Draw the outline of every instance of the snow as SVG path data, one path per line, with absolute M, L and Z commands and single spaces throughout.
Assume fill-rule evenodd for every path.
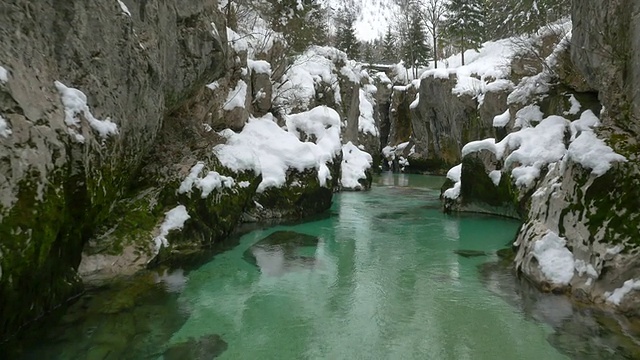
M 370 154 L 359 149 L 349 141 L 348 143 L 342 146 L 343 159 L 341 165 L 342 173 L 340 183 L 343 188 L 354 189 L 360 189 L 362 185 L 357 181 L 361 179 L 366 179 L 366 170 L 370 168 L 373 160 Z
M 245 106 L 247 91 L 247 84 L 242 80 L 238 80 L 235 88 L 231 91 L 230 91 L 224 104 L 223 109 L 227 111 L 230 111 L 236 108 L 244 108 Z
M 550 116 L 542 121 L 539 125 L 534 128 L 526 128 L 514 133 L 509 134 L 497 146 L 503 149 L 507 146 L 511 149 L 515 149 L 505 160 L 505 167 L 508 168 L 512 165 L 518 165 L 512 171 L 512 176 L 516 181 L 516 185 L 530 188 L 533 184 L 534 180 L 540 176 L 540 171 L 542 167 L 553 162 L 560 161 L 565 154 L 566 149 L 563 141 L 565 130 L 570 124 L 567 119 L 557 116 Z
M 462 150 L 463 157 L 471 153 L 483 150 L 488 150 L 494 153 L 500 161 L 507 149 L 513 150 L 505 160 L 505 169 L 513 165 L 512 176 L 518 186 L 529 188 L 540 175 L 540 171 L 543 166 L 561 160 L 565 154 L 566 150 L 563 142 L 565 130 L 570 124 L 568 120 L 558 116 L 550 116 L 533 128 L 526 128 L 516 132 L 508 134 L 499 144 L 492 138 L 471 142 L 465 145 Z
M 585 110 L 581 115 L 579 119 L 572 122 L 572 131 L 574 139 L 578 132 L 587 131 L 592 131 L 592 128 L 600 126 L 600 122 L 597 116 L 590 110 Z
M 465 52 L 465 65 L 461 65 L 460 53 L 440 62 L 444 67 L 428 70 L 422 74 L 420 78 L 429 77 L 448 79 L 452 73 L 456 75 L 456 84 L 451 92 L 456 95 L 470 95 L 478 100 L 479 105 L 483 104 L 484 96 L 487 92 L 494 92 L 513 89 L 514 85 L 509 79 L 510 73 L 510 63 L 516 52 L 514 45 L 510 39 L 492 41 L 484 43 L 479 51 L 469 50 Z
M 606 254 L 615 255 L 619 254 L 624 248 L 624 246 L 620 244 L 617 244 L 617 245 L 611 248 L 607 248 L 606 250 Z
M 201 197 L 204 199 L 213 191 L 222 188 L 231 188 L 235 184 L 235 180 L 231 177 L 224 176 L 214 171 L 210 171 L 204 178 L 196 180 L 196 187 L 202 191 Z
M 271 65 L 269 62 L 262 60 L 255 60 L 247 59 L 247 64 L 249 68 L 254 73 L 259 73 L 271 75 Z
M 182 182 L 177 192 L 181 194 L 185 193 L 190 192 L 195 182 L 198 178 L 200 173 L 204 168 L 205 164 L 203 162 L 199 162 L 192 167 L 189 174 Z
M 118 0 L 119 5 L 123 13 L 130 17 L 131 17 L 131 14 L 129 10 L 125 4 L 120 0 Z
M 533 256 L 537 259 L 540 269 L 545 276 L 551 283 L 559 285 L 567 285 L 573 277 L 575 264 L 573 254 L 565 247 L 566 243 L 565 239 L 559 236 L 552 231 L 548 231 L 543 237 L 535 242 L 533 246 Z
M 282 77 L 281 81 L 273 87 L 277 90 L 274 96 L 274 100 L 285 112 L 290 112 L 294 109 L 306 108 L 315 100 L 316 87 L 330 88 L 334 95 L 335 104 L 341 104 L 342 100 L 340 95 L 339 74 L 348 78 L 357 83 L 361 81 L 361 68 L 354 61 L 348 60 L 345 53 L 334 48 L 328 47 L 312 46 L 301 55 L 295 58 L 293 63 Z M 339 69 L 336 64 L 345 64 Z
M 182 229 L 186 220 L 188 220 L 190 217 L 184 205 L 179 205 L 165 213 L 165 217 L 164 221 L 161 226 L 159 235 L 154 238 L 155 249 L 156 255 L 162 246 L 167 247 L 169 244 L 166 237 L 171 230 Z
M 10 129 L 9 125 L 4 118 L 0 115 L 0 136 L 5 137 L 3 138 L 8 138 L 12 133 L 11 129 Z
M 542 121 L 544 116 L 538 105 L 528 105 L 516 112 L 516 119 L 513 127 L 520 128 L 531 127 L 533 122 L 538 123 Z
M 532 99 L 545 97 L 549 91 L 555 76 L 552 69 L 556 68 L 558 64 L 558 59 L 561 54 L 566 51 L 570 44 L 572 34 L 571 29 L 571 21 L 566 21 L 557 26 L 548 28 L 547 30 L 538 32 L 538 37 L 534 37 L 528 40 L 532 43 L 541 40 L 543 36 L 549 36 L 551 31 L 559 35 L 564 34 L 563 38 L 561 39 L 552 52 L 544 61 L 543 71 L 536 75 L 523 78 L 512 93 L 507 97 L 507 104 L 525 104 Z
M 257 188 L 259 193 L 271 187 L 282 187 L 286 182 L 286 173 L 291 168 L 300 171 L 312 168 L 318 170 L 318 179 L 322 187 L 327 185 L 327 181 L 331 178 L 327 164 L 341 151 L 339 121 L 339 115 L 332 109 L 325 107 L 317 107 L 307 112 L 288 116 L 286 120 L 289 131 L 280 128 L 270 114 L 260 118 L 251 118 L 239 134 L 227 129 L 219 134 L 227 138 L 227 143 L 214 146 L 214 152 L 222 164 L 235 172 L 252 170 L 257 174 L 262 174 L 262 181 Z M 317 144 L 299 140 L 304 136 L 315 135 Z
M 414 109 L 418 107 L 419 105 L 419 93 L 417 93 L 415 99 L 410 105 L 410 109 Z
M 205 86 L 211 90 L 215 90 L 214 91 L 220 87 L 220 85 L 218 81 L 215 81 Z
M 446 177 L 451 180 L 455 182 L 459 182 L 461 179 L 462 163 L 451 168 L 447 173 Z
M 493 120 L 493 127 L 505 127 L 508 123 L 510 120 L 510 113 L 508 109 L 503 113 L 503 114 L 495 116 Z
M 623 286 L 614 290 L 613 293 L 606 292 L 604 295 L 607 297 L 607 301 L 612 303 L 619 306 L 621 302 L 625 296 L 629 293 L 634 290 L 640 290 L 640 280 L 635 280 L 631 279 L 624 282 Z
M 448 189 L 442 194 L 446 198 L 452 199 L 456 199 L 460 196 L 461 183 L 461 179 L 462 163 L 451 168 L 447 173 L 447 178 L 455 182 L 454 187 Z
M 91 113 L 87 104 L 87 96 L 78 89 L 68 87 L 56 80 L 55 85 L 61 97 L 65 110 L 65 122 L 68 127 L 76 127 L 80 126 L 80 120 L 79 116 L 83 116 L 88 121 L 90 126 L 104 139 L 109 136 L 118 134 L 118 130 L 117 125 L 108 118 L 104 120 L 96 119 Z M 72 128 L 70 134 L 80 136 L 84 140 L 81 135 L 77 134 Z M 78 141 L 81 139 L 77 137 Z
M 378 79 L 381 83 L 386 84 L 392 84 L 392 82 L 386 74 L 387 73 L 381 72 L 379 72 L 374 75 L 374 78 Z
M 581 109 L 581 105 L 578 100 L 577 100 L 573 94 L 572 93 L 569 97 L 569 101 L 571 105 L 570 109 L 563 114 L 565 115 L 576 115 Z
M 366 95 L 364 91 L 360 88 L 359 95 L 359 106 L 360 114 L 358 122 L 358 128 L 359 132 L 366 134 L 368 133 L 374 136 L 378 136 L 378 130 L 375 123 L 374 114 L 374 108 L 372 103 L 368 100 Z
M 592 278 L 597 278 L 598 274 L 594 267 L 590 264 L 584 261 L 585 260 L 576 259 L 574 264 L 576 272 L 577 272 L 579 276 L 583 276 L 585 274 Z
M 5 84 L 8 82 L 8 77 L 9 73 L 7 69 L 1 66 L 0 67 L 0 83 Z
M 237 52 L 240 53 L 238 52 L 248 51 L 248 44 L 245 38 L 246 37 L 241 36 L 233 30 L 228 27 L 227 28 L 227 35 L 228 41 L 233 49 Z
M 611 167 L 613 162 L 626 162 L 627 160 L 624 156 L 617 154 L 591 131 L 584 131 L 569 145 L 568 152 L 569 158 L 588 169 L 592 169 L 591 173 L 596 176 L 600 176 L 607 172 Z
M 474 141 L 467 143 L 462 149 L 461 153 L 463 157 L 467 155 L 475 152 L 479 152 L 483 150 L 487 150 L 497 155 L 498 160 L 502 158 L 502 153 L 498 153 L 498 148 L 496 147 L 495 138 L 488 138 L 482 140 Z
M 199 175 L 204 168 L 204 162 L 199 162 L 192 167 L 188 176 L 183 181 L 178 189 L 178 193 L 190 193 L 194 186 L 201 190 L 201 196 L 204 200 L 212 191 L 222 188 L 232 188 L 235 184 L 235 180 L 231 177 L 224 176 L 214 171 L 210 171 L 204 178 L 200 178 Z
M 495 186 L 498 186 L 500 182 L 502 174 L 503 173 L 499 170 L 494 170 L 489 173 L 490 180 L 491 179 Z

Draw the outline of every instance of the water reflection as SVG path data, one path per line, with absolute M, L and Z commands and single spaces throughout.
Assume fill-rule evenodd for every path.
M 567 296 L 542 293 L 526 280 L 516 276 L 510 264 L 503 262 L 487 263 L 481 267 L 481 274 L 484 284 L 493 292 L 497 294 L 528 317 L 536 321 L 550 325 L 555 331 L 548 336 L 548 341 L 567 355 L 574 359 L 594 360 L 603 359 L 640 359 L 640 328 L 637 323 L 632 323 L 626 318 L 618 314 L 586 306 L 579 306 L 569 300 Z

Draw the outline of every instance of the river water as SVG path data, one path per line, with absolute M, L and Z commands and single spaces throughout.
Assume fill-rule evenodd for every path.
M 4 347 L 3 353 L 11 358 L 44 359 L 208 359 L 217 356 L 221 359 L 573 359 L 633 358 L 639 348 L 632 326 L 614 315 L 578 308 L 564 297 L 540 293 L 515 277 L 495 254 L 513 240 L 520 223 L 507 219 L 478 215 L 448 216 L 441 213 L 438 197 L 443 178 L 425 176 L 383 174 L 370 192 L 338 193 L 328 216 L 292 226 L 282 225 L 255 230 L 241 237 L 238 245 L 200 264 L 145 274 L 89 291 L 79 301 L 26 331 Z

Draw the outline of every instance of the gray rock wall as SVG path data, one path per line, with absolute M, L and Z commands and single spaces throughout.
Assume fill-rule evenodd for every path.
M 8 81 L 0 84 L 0 114 L 11 129 L 11 135 L 0 137 L 0 293 L 0 337 L 50 308 L 58 305 L 79 289 L 75 273 L 83 246 L 97 225 L 109 217 L 113 205 L 127 193 L 145 157 L 154 146 L 163 123 L 173 121 L 170 115 L 206 84 L 221 76 L 226 70 L 226 30 L 215 0 L 192 2 L 151 0 L 138 2 L 124 0 L 130 14 L 126 14 L 116 1 L 41 1 L 9 0 L 0 4 L 0 65 L 8 71 Z M 53 81 L 59 81 L 84 93 L 91 112 L 98 119 L 110 118 L 118 127 L 118 133 L 104 139 L 93 130 L 84 116 L 75 131 L 85 138 L 82 144 L 69 134 L 62 101 Z

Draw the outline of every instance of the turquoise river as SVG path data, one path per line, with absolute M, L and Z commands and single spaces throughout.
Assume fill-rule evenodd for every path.
M 2 355 L 15 359 L 258 359 L 633 359 L 639 346 L 624 318 L 572 304 L 565 296 L 542 294 L 514 275 L 497 253 L 513 240 L 520 223 L 503 218 L 475 215 L 447 216 L 440 211 L 439 193 L 443 178 L 426 176 L 385 174 L 376 177 L 372 191 L 337 194 L 329 214 L 299 224 L 258 227 L 235 239 L 234 246 L 215 255 L 170 268 L 163 268 L 91 289 L 74 304 L 47 317 L 2 346 Z

